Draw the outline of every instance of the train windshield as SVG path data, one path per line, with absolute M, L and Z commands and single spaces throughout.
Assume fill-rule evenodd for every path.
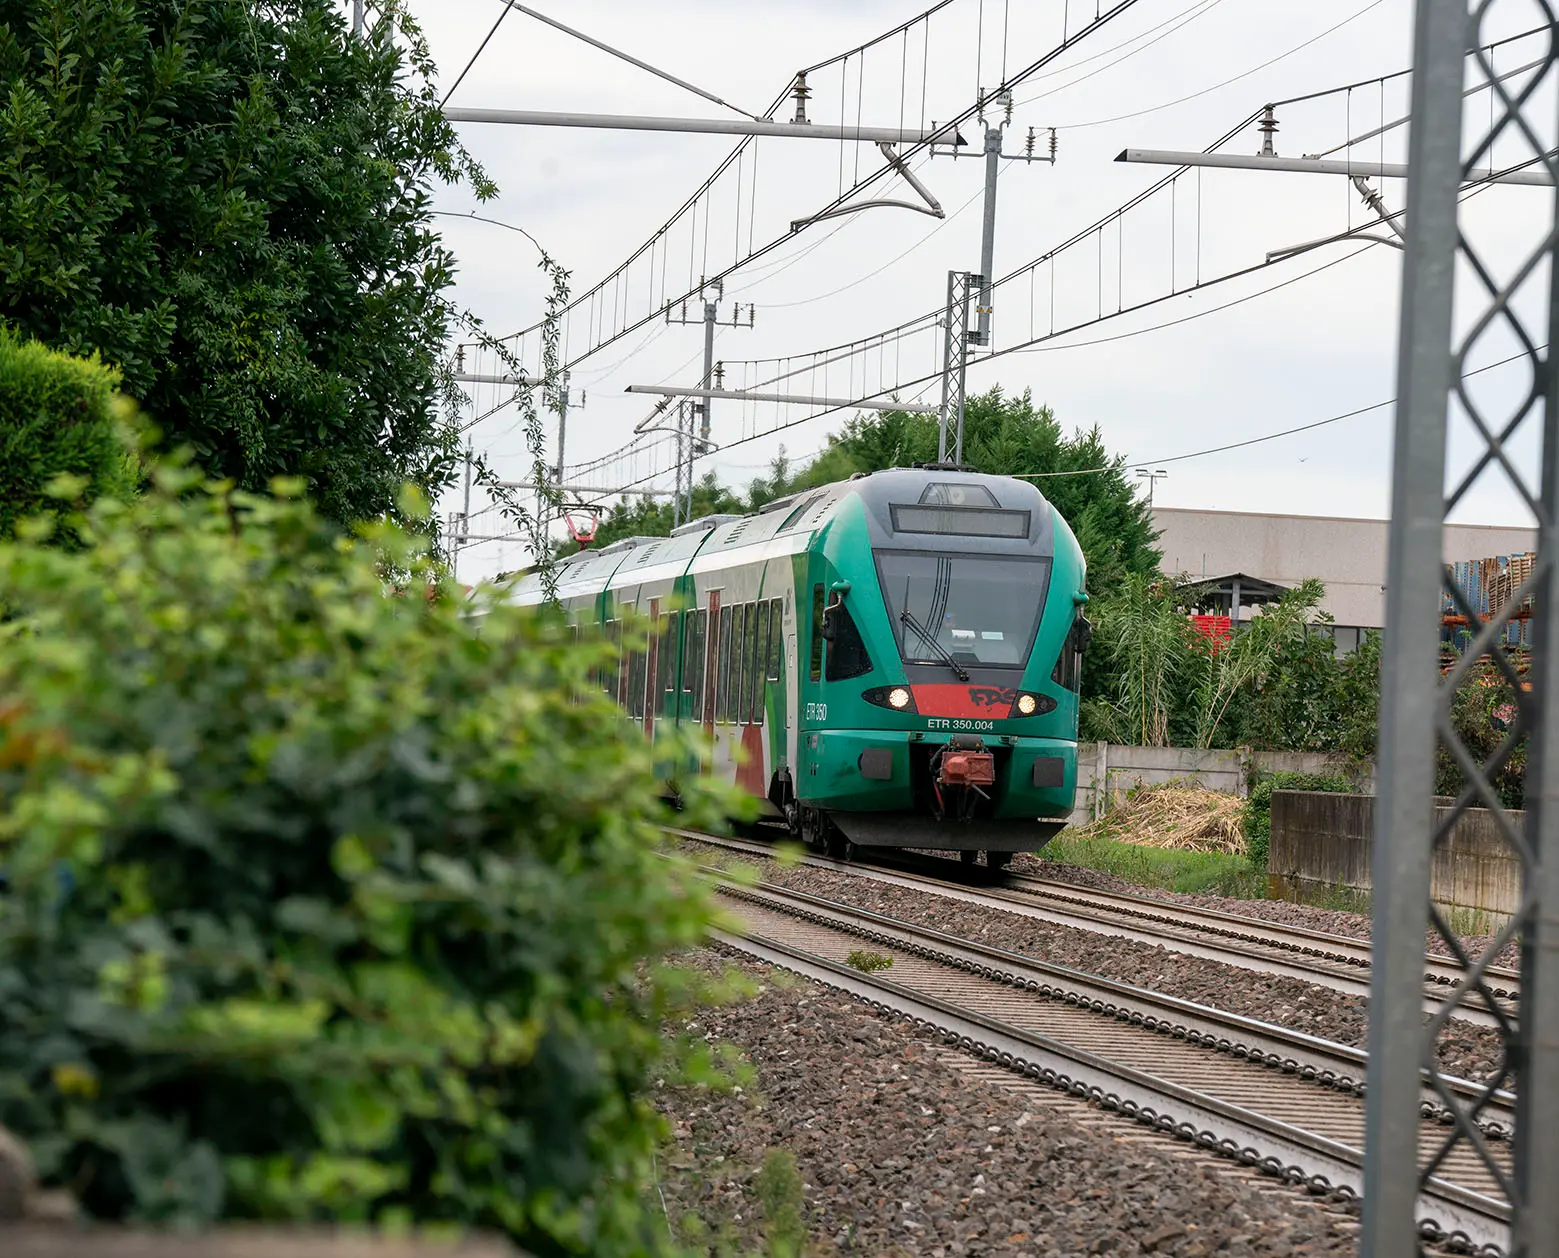
M 877 551 L 876 558 L 880 582 L 902 658 L 909 663 L 946 663 L 949 656 L 960 666 L 1021 667 L 1026 663 L 1043 609 L 1050 576 L 1050 560 L 899 551 Z

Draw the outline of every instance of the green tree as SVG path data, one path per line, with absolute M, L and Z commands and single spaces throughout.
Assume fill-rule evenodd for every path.
M 477 634 L 420 545 L 385 523 L 350 541 L 301 501 L 242 493 L 166 465 L 133 504 L 101 500 L 81 516 L 74 551 L 21 540 L 0 547 L 0 891 L 0 1123 L 28 1142 L 47 1184 L 72 1187 L 90 1216 L 176 1226 L 220 1218 L 439 1222 L 505 1230 L 532 1254 L 645 1254 L 663 1243 L 648 1202 L 653 1150 L 664 1129 L 645 1098 L 651 1079 L 673 1076 L 659 1027 L 688 1000 L 690 979 L 661 965 L 665 953 L 701 938 L 713 911 L 709 892 L 683 862 L 659 856 L 662 782 L 644 740 L 623 737 L 619 714 L 590 680 L 606 648 L 577 645 L 560 617 L 493 605 Z M 690 780 L 680 802 L 704 825 L 734 800 Z M 383 571 L 403 573 L 402 597 L 388 597 Z
M 345 522 L 393 511 L 398 486 L 409 479 L 432 494 L 450 476 L 457 450 L 439 406 L 449 380 L 440 355 L 456 315 L 448 299 L 455 261 L 429 226 L 433 187 L 469 176 L 479 198 L 496 191 L 464 153 L 438 108 L 426 48 L 403 0 L 379 0 L 371 39 L 351 40 L 336 0 L 0 0 L 0 317 L 55 349 L 103 358 L 174 444 L 187 443 L 208 471 L 260 489 L 276 474 L 303 475 L 326 515 Z
M 66 476 L 78 481 L 77 490 L 84 498 L 129 494 L 138 475 L 134 459 L 120 438 L 118 409 L 123 403 L 116 396 L 117 374 L 98 363 L 51 351 L 35 340 L 23 340 L 0 324 L 0 538 L 10 537 L 21 519 L 57 504 L 47 491 L 57 477 Z

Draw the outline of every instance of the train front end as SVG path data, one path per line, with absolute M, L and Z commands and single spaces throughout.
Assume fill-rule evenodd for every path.
M 810 555 L 809 582 L 819 631 L 803 686 L 796 786 L 802 824 L 810 838 L 865 845 L 984 852 L 997 865 L 1014 851 L 1036 851 L 1067 822 L 1076 790 L 1079 664 L 1087 633 L 1084 557 L 1068 525 L 1032 485 L 1010 478 L 928 469 L 879 472 L 861 481 Z

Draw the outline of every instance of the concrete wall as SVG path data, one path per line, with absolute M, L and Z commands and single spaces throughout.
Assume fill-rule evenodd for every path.
M 1100 743 L 1079 744 L 1077 777 L 1078 791 L 1071 824 L 1084 824 L 1137 786 L 1176 782 L 1246 796 L 1253 772 L 1288 772 L 1347 776 L 1361 792 L 1375 791 L 1374 765 L 1359 766 L 1345 758 L 1319 753 L 1285 752 L 1252 752 L 1249 748 L 1208 750 L 1184 748 L 1146 747 Z
M 1321 609 L 1331 613 L 1338 626 L 1383 627 L 1388 522 L 1374 519 L 1313 517 L 1240 512 L 1205 511 L 1158 507 L 1153 513 L 1165 573 L 1212 577 L 1238 572 L 1290 587 L 1312 576 L 1327 585 Z M 1535 549 L 1535 532 L 1532 528 L 1454 525 L 1444 528 L 1444 559 L 1450 563 Z
M 1368 893 L 1372 888 L 1372 844 L 1375 800 L 1373 796 L 1287 791 L 1273 793 L 1268 869 L 1271 892 L 1296 900 L 1313 899 L 1339 887 Z M 1447 839 L 1435 848 L 1431 866 L 1431 896 L 1441 907 L 1479 912 L 1496 922 L 1509 917 L 1519 907 L 1521 866 L 1513 850 L 1503 840 L 1490 812 L 1474 808 L 1459 818 Z M 1436 808 L 1437 823 L 1449 816 L 1449 807 Z M 1523 824 L 1524 813 L 1512 813 L 1518 825 Z

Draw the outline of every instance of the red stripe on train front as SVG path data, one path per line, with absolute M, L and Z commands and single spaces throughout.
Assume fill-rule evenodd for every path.
M 965 718 L 1006 719 L 1017 696 L 1017 689 L 961 683 L 943 684 L 915 684 L 910 687 L 917 712 L 924 716 Z

